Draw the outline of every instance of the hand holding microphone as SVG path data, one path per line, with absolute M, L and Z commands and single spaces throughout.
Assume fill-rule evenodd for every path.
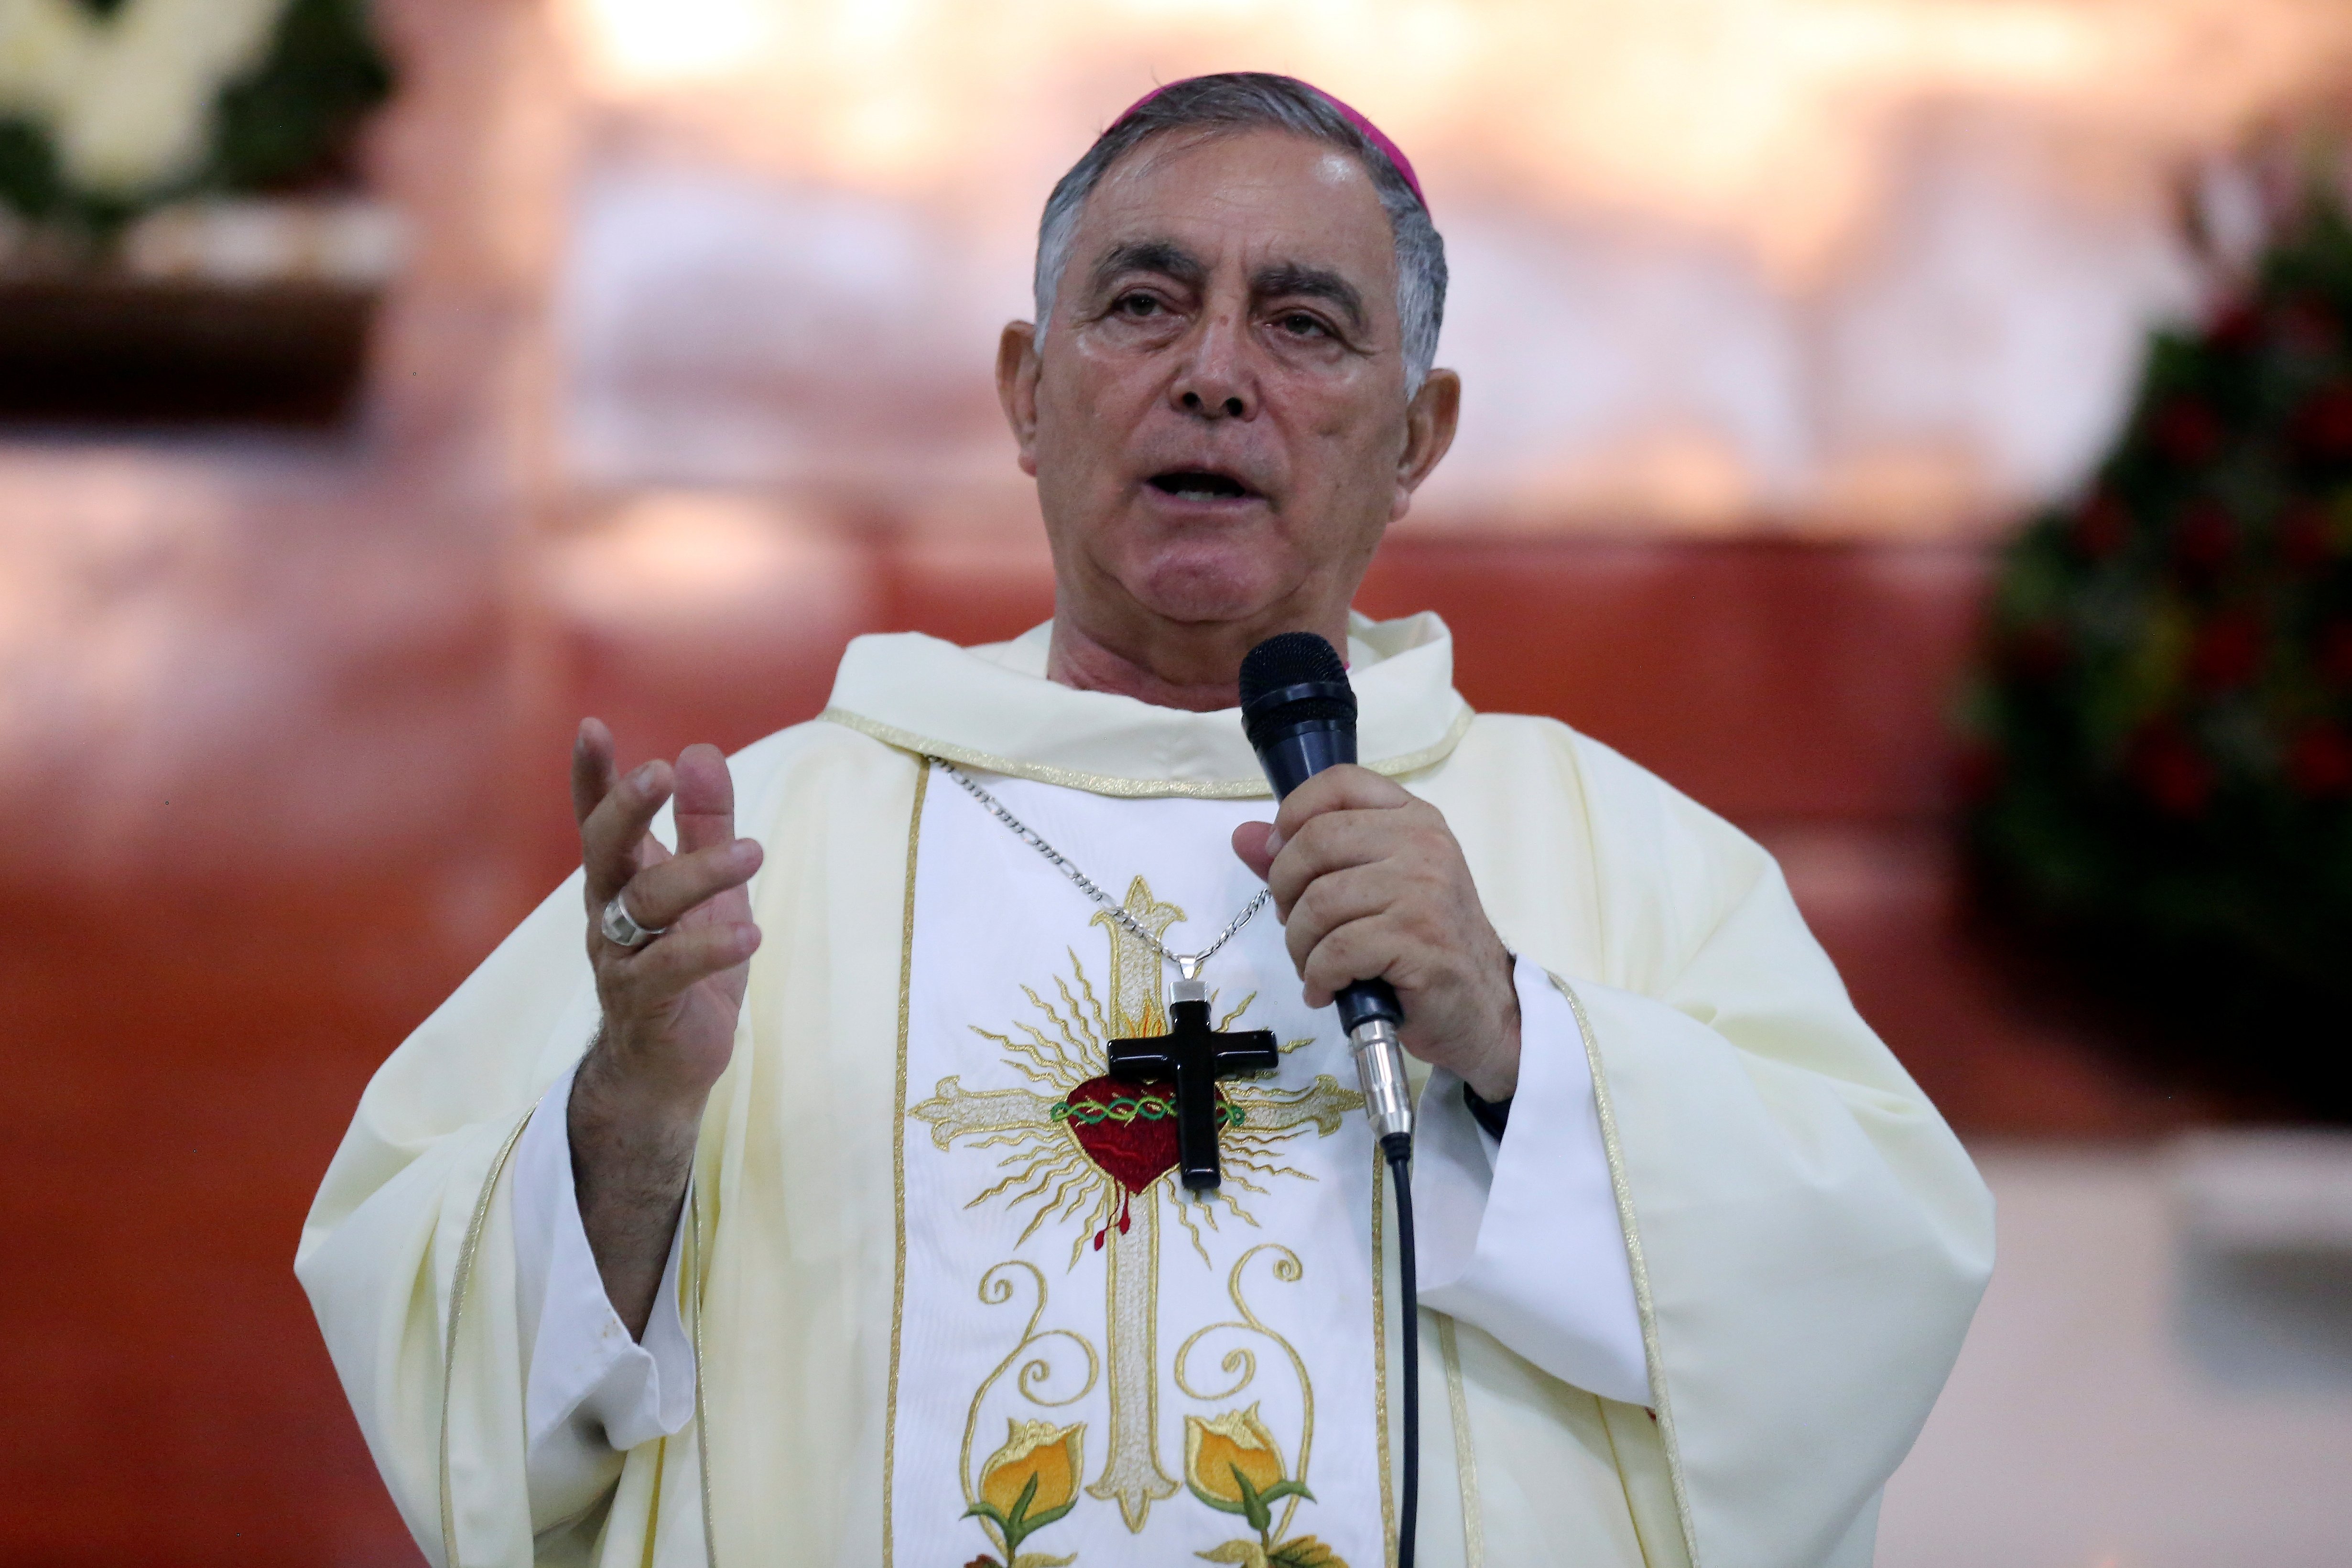
M 1244 717 L 1282 803 L 1274 826 L 1246 823 L 1233 835 L 1235 851 L 1268 884 L 1310 1007 L 1339 1000 L 1344 1025 L 1379 1012 L 1350 982 L 1383 980 L 1402 1011 L 1400 1042 L 1417 1058 L 1454 1071 L 1489 1102 L 1510 1098 L 1518 1079 L 1519 1018 L 1509 956 L 1486 918 L 1462 851 L 1437 809 L 1354 761 L 1354 701 L 1338 654 L 1312 633 L 1286 633 L 1260 644 L 1244 664 Z

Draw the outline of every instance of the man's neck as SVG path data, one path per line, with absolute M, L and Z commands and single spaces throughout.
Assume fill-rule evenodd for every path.
M 1154 706 L 1203 713 L 1236 706 L 1238 674 L 1243 656 L 1264 637 L 1298 628 L 1291 624 L 1171 626 L 1127 643 L 1091 634 L 1078 617 L 1057 611 L 1045 673 L 1055 683 L 1076 689 L 1126 695 Z M 1333 625 L 1314 627 L 1346 655 L 1346 617 L 1343 610 Z

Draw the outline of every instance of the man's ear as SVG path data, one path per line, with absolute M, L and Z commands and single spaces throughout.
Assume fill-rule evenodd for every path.
M 996 381 L 1000 402 L 1017 446 L 1017 462 L 1023 472 L 1034 478 L 1036 474 L 1035 442 L 1037 421 L 1037 384 L 1042 367 L 1037 350 L 1037 329 L 1026 321 L 1013 321 L 1005 326 L 1001 335 L 996 364 Z
M 1407 513 L 1413 494 L 1450 448 L 1457 429 L 1462 385 L 1458 374 L 1448 369 L 1433 369 L 1408 406 L 1405 440 L 1400 455 L 1390 521 L 1401 520 Z

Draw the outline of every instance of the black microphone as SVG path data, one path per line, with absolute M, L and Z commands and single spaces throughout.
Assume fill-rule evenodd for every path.
M 1278 800 L 1328 767 L 1355 762 L 1358 706 L 1343 662 L 1328 642 L 1310 632 L 1280 632 L 1255 646 L 1242 663 L 1239 683 L 1244 727 Z M 1359 1073 L 1376 1137 L 1410 1139 L 1414 1121 L 1397 1030 L 1404 1016 L 1392 988 L 1381 979 L 1352 982 L 1335 998 L 1340 1021 L 1354 1049 Z

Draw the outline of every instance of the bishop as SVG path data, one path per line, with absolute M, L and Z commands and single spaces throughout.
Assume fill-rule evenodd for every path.
M 1034 318 L 1003 329 L 996 379 L 1017 462 L 1034 479 L 1057 576 L 1054 619 L 1012 642 L 967 649 L 910 633 L 852 643 L 824 714 L 725 758 L 708 746 L 621 770 L 604 727 L 583 723 L 572 765 L 583 864 L 383 1066 L 368 1087 L 307 1219 L 295 1264 L 382 1475 L 427 1558 L 444 1566 L 1277 1563 L 1379 1568 L 1398 1546 L 1400 1326 L 1390 1208 L 1331 998 L 1359 979 L 1393 986 L 1419 1097 L 1420 1563 L 1437 1568 L 1858 1568 L 1871 1560 L 1878 1498 L 1949 1370 L 1990 1265 L 1990 1202 L 1958 1141 L 1856 1012 L 1761 848 L 1633 763 L 1555 721 L 1473 713 L 1453 687 L 1451 634 L 1433 615 L 1375 622 L 1349 609 L 1367 563 L 1453 441 L 1462 382 L 1434 362 L 1447 286 L 1444 249 L 1411 161 L 1360 114 L 1295 78 L 1235 72 L 1164 87 L 1112 122 L 1051 192 L 1038 229 Z M 1314 631 L 1345 652 L 1360 706 L 1359 755 L 1273 802 L 1234 710 L 1242 654 L 1284 631 Z

